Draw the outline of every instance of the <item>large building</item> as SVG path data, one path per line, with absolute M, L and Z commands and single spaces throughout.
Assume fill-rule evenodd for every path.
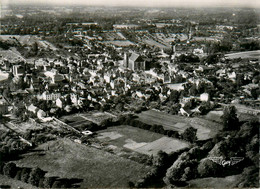
M 129 55 L 128 53 L 125 53 L 124 58 L 124 65 L 125 67 L 130 69 L 134 71 L 141 70 L 145 70 L 146 66 L 146 62 L 142 57 L 142 56 L 136 53 L 132 52 L 130 56 Z

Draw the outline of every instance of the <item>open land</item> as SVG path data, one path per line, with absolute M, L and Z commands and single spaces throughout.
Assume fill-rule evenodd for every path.
M 172 115 L 158 111 L 154 110 L 148 110 L 150 111 L 145 111 L 140 114 L 138 114 L 138 120 L 148 124 L 156 124 L 161 125 L 166 129 L 177 131 L 180 133 L 184 132 L 185 129 L 191 126 L 197 129 L 197 136 L 199 140 L 205 140 L 214 137 L 217 133 L 218 130 L 222 129 L 221 125 L 219 123 L 213 122 L 212 121 L 197 117 L 194 117 L 190 118 L 176 115 Z
M 0 178 L 0 188 L 4 188 L 6 186 L 10 186 L 10 188 L 20 188 L 33 189 L 37 189 L 37 187 L 31 185 L 23 182 L 16 179 L 11 178 L 4 175 L 1 175 Z
M 117 150 L 125 148 L 142 154 L 151 155 L 155 155 L 161 150 L 167 153 L 170 153 L 189 146 L 190 145 L 186 142 L 164 136 L 164 135 L 145 130 L 138 128 L 130 126 L 117 126 L 115 127 L 111 127 L 105 130 L 99 131 L 97 138 L 111 148 L 112 147 Z
M 254 58 L 259 59 L 260 55 L 260 50 L 255 50 L 257 51 L 250 51 L 235 53 L 227 54 L 225 55 L 226 57 L 231 59 L 238 58 Z
M 242 175 L 231 175 L 233 176 L 229 176 L 222 178 L 217 177 L 217 178 L 210 177 L 206 178 L 203 178 L 191 180 L 189 181 L 190 187 L 195 188 L 208 188 L 214 186 L 214 188 L 231 188 L 235 187 L 238 181 L 241 176 Z
M 35 167 L 37 166 L 47 172 L 48 176 L 58 176 L 62 178 L 74 178 L 83 179 L 81 186 L 82 188 L 87 187 L 126 187 L 129 181 L 136 181 L 149 171 L 150 167 L 138 163 L 103 151 L 83 145 L 75 143 L 68 139 L 59 139 L 59 140 L 47 142 L 37 147 L 38 152 L 33 152 L 23 155 L 24 158 L 14 163 L 21 167 Z

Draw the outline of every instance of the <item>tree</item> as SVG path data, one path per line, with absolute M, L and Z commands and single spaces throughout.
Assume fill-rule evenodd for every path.
M 197 134 L 197 129 L 193 128 L 194 127 L 190 127 L 188 128 L 183 132 L 182 137 L 183 139 L 189 142 L 194 143 L 197 139 L 196 132 Z
M 162 151 L 163 150 L 160 150 L 155 158 L 153 158 L 153 165 L 157 167 L 161 167 L 165 166 L 166 162 L 168 158 L 168 154 L 167 153 Z
M 177 90 L 173 90 L 170 94 L 169 99 L 171 102 L 177 103 L 179 99 L 180 94 Z
M 239 120 L 238 120 L 236 112 L 236 108 L 233 106 L 228 106 L 224 108 L 223 114 L 221 118 L 222 118 L 223 122 L 223 130 L 235 130 L 239 129 Z
M 45 172 L 39 168 L 38 167 L 31 170 L 33 171 L 31 171 L 30 176 L 28 182 L 33 185 L 36 186 L 40 185 L 39 184 L 40 179 L 44 176 Z
M 7 165 L 6 163 L 3 169 L 4 176 L 5 175 L 9 177 L 14 178 L 16 175 L 17 169 L 16 164 L 12 162 L 8 162 Z
M 29 178 L 31 169 L 29 168 L 23 168 L 21 174 L 21 180 L 22 182 L 26 182 L 27 183 Z
M 55 181 L 55 177 L 45 177 L 43 183 L 43 187 L 46 188 L 51 188 L 53 184 Z
M 62 182 L 58 180 L 57 180 L 53 183 L 52 188 L 61 188 L 62 184 Z
M 15 179 L 17 180 L 21 180 L 21 171 L 22 173 L 21 169 L 19 169 L 16 174 Z
M 203 159 L 198 166 L 197 171 L 198 169 L 198 175 L 199 173 L 200 177 L 209 177 L 218 176 L 220 173 L 221 169 L 220 165 L 219 165 L 216 163 L 208 159 Z
M 32 51 L 36 53 L 38 52 L 38 43 L 36 42 L 35 41 L 32 45 Z

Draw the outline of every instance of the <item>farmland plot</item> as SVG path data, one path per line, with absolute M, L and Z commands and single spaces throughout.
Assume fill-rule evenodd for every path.
M 145 111 L 137 115 L 138 117 L 137 119 L 145 123 L 152 125 L 162 125 L 165 129 L 177 131 L 180 133 L 183 133 L 185 129 L 191 126 L 197 129 L 197 136 L 199 140 L 205 140 L 213 137 L 217 134 L 218 130 L 221 130 L 222 128 L 221 124 L 212 121 L 197 117 L 190 117 L 192 118 L 176 115 L 171 115 L 160 111 L 152 110 L 148 110 L 150 111 Z
M 242 58 L 254 58 L 259 59 L 260 55 L 260 50 L 255 50 L 257 51 L 252 51 L 240 52 L 236 53 L 226 54 L 225 57 L 231 59 L 240 58 L 244 59 Z
M 156 155 L 161 150 L 167 153 L 170 153 L 189 146 L 189 144 L 183 141 L 167 137 L 161 134 L 156 133 L 138 128 L 130 126 L 118 126 L 116 127 L 111 127 L 103 131 L 99 131 L 97 138 L 98 139 L 105 144 L 111 147 L 111 146 L 118 151 L 122 151 L 124 149 L 128 149 L 135 152 L 148 155 Z

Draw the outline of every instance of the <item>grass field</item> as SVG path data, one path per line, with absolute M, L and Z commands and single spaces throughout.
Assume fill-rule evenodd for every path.
M 0 71 L 0 81 L 8 79 L 9 74 L 8 73 L 4 73 Z
M 156 133 L 131 126 L 117 126 L 115 127 L 111 127 L 103 131 L 99 131 L 97 138 L 103 143 L 109 146 L 114 148 L 114 150 L 127 149 L 143 154 L 150 155 L 157 155 L 158 151 L 162 150 L 167 153 L 170 153 L 186 147 L 188 147 L 188 143 L 175 139 L 167 137 L 161 134 Z
M 152 125 L 156 124 L 161 125 L 166 129 L 178 131 L 180 133 L 184 132 L 185 129 L 191 126 L 197 129 L 197 136 L 199 140 L 203 140 L 214 137 L 217 134 L 218 130 L 222 129 L 221 125 L 212 121 L 197 117 L 190 117 L 192 118 L 176 115 L 172 115 L 162 112 L 153 110 L 149 110 L 141 113 L 137 115 L 139 120 L 145 123 Z
M 215 178 L 211 177 L 207 178 L 196 179 L 188 181 L 188 182 L 192 188 L 212 188 L 213 185 L 215 189 L 216 188 L 234 188 L 236 185 L 238 181 L 241 176 L 242 175 L 231 175 L 233 176 L 229 176 L 222 178 Z
M 32 189 L 37 189 L 37 187 L 31 185 L 15 179 L 13 179 L 3 175 L 0 175 L 0 188 L 4 188 L 4 186 L 10 186 L 10 188 L 17 188 Z
M 161 43 L 155 41 L 151 39 L 147 40 L 149 39 L 145 39 L 143 42 L 147 44 L 147 45 L 154 46 L 161 48 L 167 48 L 167 46 L 166 46 Z
M 96 124 L 99 124 L 103 121 L 107 119 L 117 117 L 109 113 L 105 112 L 92 112 L 90 113 L 84 113 L 78 114 L 78 116 L 84 119 L 92 122 Z
M 114 187 L 128 187 L 128 181 L 136 181 L 149 171 L 150 167 L 103 151 L 97 149 L 73 142 L 68 139 L 60 139 L 58 140 L 48 142 L 37 147 L 38 151 L 25 154 L 23 159 L 16 161 L 17 165 L 23 167 L 35 167 L 37 166 L 48 172 L 46 176 L 57 176 L 63 178 L 75 178 L 82 179 L 81 188 Z
M 125 46 L 136 45 L 134 43 L 128 40 L 116 40 L 112 41 L 108 41 L 105 43 L 110 43 L 116 46 L 125 47 Z
M 255 50 L 257 51 L 248 51 L 235 53 L 229 54 L 224 55 L 226 56 L 226 58 L 232 59 L 239 58 L 243 58 L 241 59 L 246 58 L 254 58 L 259 59 L 260 57 L 260 50 Z
M 221 123 L 222 121 L 221 116 L 223 115 L 223 111 L 211 111 L 204 117 L 208 120 L 209 120 Z

